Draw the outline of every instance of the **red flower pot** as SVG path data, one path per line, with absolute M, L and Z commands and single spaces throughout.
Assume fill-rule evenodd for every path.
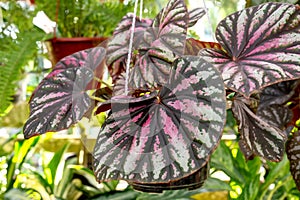
M 99 37 L 89 38 L 85 37 L 65 38 L 58 38 L 54 37 L 56 38 L 49 39 L 46 44 L 48 49 L 50 53 L 50 58 L 54 66 L 58 61 L 66 56 L 67 56 L 76 52 L 79 51 L 90 48 L 95 47 L 108 38 L 103 37 Z

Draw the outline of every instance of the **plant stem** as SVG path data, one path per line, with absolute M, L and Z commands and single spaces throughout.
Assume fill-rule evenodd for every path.
M 109 89 L 113 89 L 111 85 L 108 83 L 104 81 L 103 80 L 96 77 L 94 77 L 94 80 L 98 81 L 99 83 L 103 84 L 109 88 Z

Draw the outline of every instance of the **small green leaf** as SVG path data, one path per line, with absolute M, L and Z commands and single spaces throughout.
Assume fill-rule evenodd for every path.
M 259 174 L 252 178 L 253 179 L 249 182 L 247 182 L 239 199 L 244 200 L 255 200 L 257 199 L 257 195 L 259 190 L 260 182 L 260 176 Z
M 229 184 L 224 181 L 221 180 L 216 178 L 209 177 L 204 183 L 205 184 L 201 187 L 204 189 L 215 191 L 222 191 L 224 190 L 231 191 L 232 189 Z
M 52 187 L 53 188 L 54 188 L 54 184 L 56 177 L 58 166 L 60 163 L 63 156 L 70 145 L 70 143 L 67 143 L 59 150 L 55 153 L 48 165 L 44 167 L 44 170 L 46 177 L 47 180 Z
M 242 175 L 236 167 L 234 163 L 235 162 L 230 150 L 223 141 L 221 141 L 219 146 L 215 152 L 212 156 L 211 161 L 211 168 L 216 168 L 214 169 L 220 170 L 227 174 L 230 178 L 236 181 L 241 184 L 245 181 L 243 176 Z

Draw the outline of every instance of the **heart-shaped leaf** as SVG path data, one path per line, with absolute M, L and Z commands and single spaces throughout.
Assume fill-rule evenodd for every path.
M 45 78 L 41 82 L 33 94 L 30 100 L 30 116 L 24 127 L 24 134 L 26 139 L 36 135 L 51 131 L 57 131 L 68 128 L 73 124 L 80 120 L 93 104 L 86 91 L 94 76 L 94 72 L 101 64 L 105 54 L 105 50 L 102 48 L 96 48 L 78 52 L 66 57 L 59 62 L 51 73 Z
M 245 99 L 242 97 L 236 97 L 233 103 L 232 111 L 236 119 L 238 120 L 239 128 L 241 136 L 240 140 L 242 140 L 240 143 L 241 149 L 247 158 L 252 155 L 250 152 L 254 154 L 262 157 L 271 161 L 277 161 L 277 162 L 281 160 L 284 152 L 284 147 L 287 137 L 285 133 L 277 127 L 267 123 L 260 118 L 251 111 L 245 103 Z
M 287 143 L 287 155 L 290 162 L 290 170 L 292 174 L 298 189 L 299 191 L 300 189 L 300 169 L 299 171 L 300 165 L 300 150 L 299 152 L 300 146 L 300 132 L 298 131 L 292 134 L 294 135 L 290 138 L 289 139 Z
M 226 86 L 231 89 L 247 97 L 256 91 L 266 86 L 285 80 L 296 79 L 300 77 L 300 53 L 299 49 L 300 43 L 300 8 L 294 5 L 279 3 L 268 3 L 242 10 L 231 15 L 222 20 L 218 26 L 216 32 L 216 37 L 218 41 L 226 51 L 211 49 L 204 49 L 200 51 L 200 55 L 208 61 L 213 63 L 221 72 Z
M 97 179 L 101 181 L 112 179 L 124 179 L 150 183 L 160 182 L 164 183 L 184 177 L 198 170 L 206 164 L 211 154 L 218 144 L 221 137 L 226 113 L 225 94 L 223 82 L 217 70 L 209 63 L 196 57 L 184 57 L 176 60 L 168 84 L 164 85 L 157 93 L 153 92 L 144 100 L 145 97 L 134 98 L 130 97 L 126 97 L 121 101 L 112 102 L 111 107 L 111 111 L 98 136 L 94 151 L 94 169 Z

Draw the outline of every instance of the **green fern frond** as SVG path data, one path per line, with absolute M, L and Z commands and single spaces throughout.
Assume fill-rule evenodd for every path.
M 16 93 L 17 84 L 21 77 L 21 73 L 28 61 L 32 59 L 37 50 L 36 41 L 40 40 L 44 34 L 40 32 L 34 31 L 30 31 L 23 33 L 19 33 L 17 40 L 10 40 L 10 38 L 1 38 L 0 61 L 0 116 L 4 115 L 6 110 L 12 102 L 13 95 Z

